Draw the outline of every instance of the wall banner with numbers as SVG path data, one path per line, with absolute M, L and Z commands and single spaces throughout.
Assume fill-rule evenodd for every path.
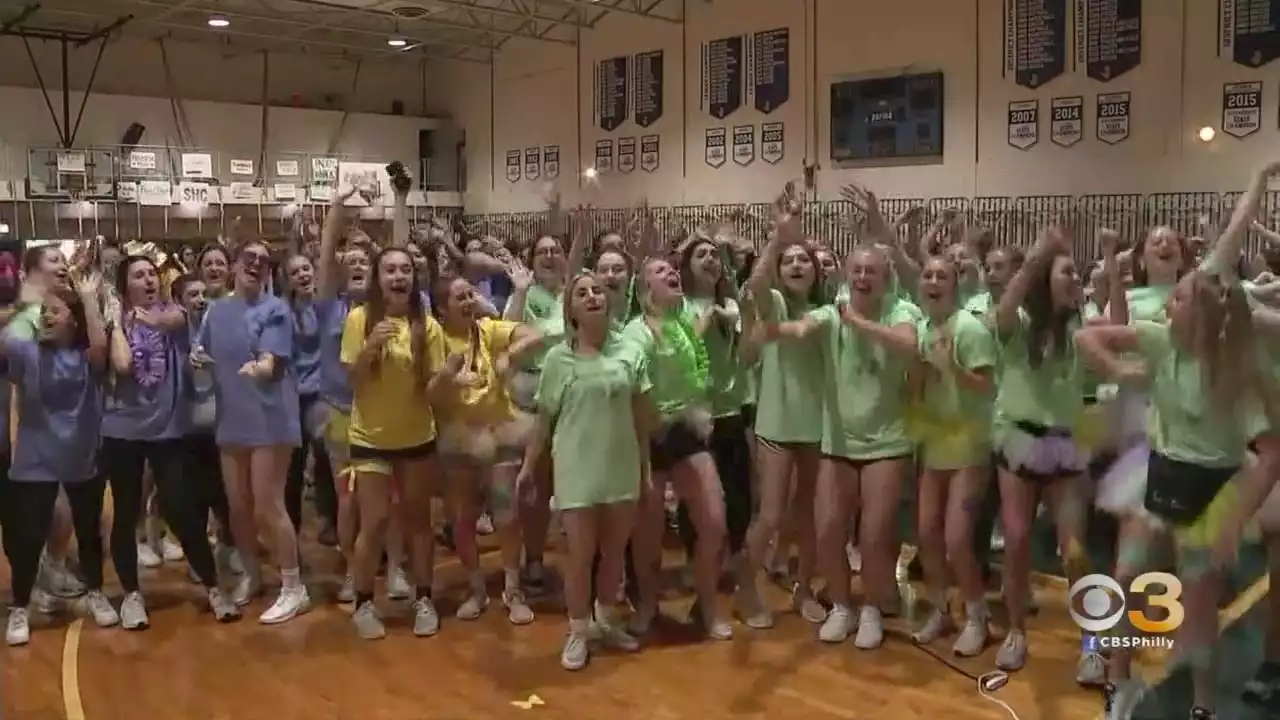
M 738 36 L 710 41 L 701 47 L 701 107 L 707 109 L 714 118 L 722 119 L 741 108 L 743 84 L 743 36 Z
M 1084 63 L 1087 77 L 1102 82 L 1107 82 L 1132 70 L 1140 64 L 1142 51 L 1142 0 L 1075 0 L 1076 63 Z
M 1051 102 L 1051 142 L 1062 147 L 1070 147 L 1083 140 L 1083 96 L 1053 98 Z
M 1130 119 L 1131 93 L 1127 92 L 1098 94 L 1096 101 L 1096 114 L 1095 123 L 1097 139 L 1108 144 L 1116 144 L 1127 139 L 1130 134 Z
M 641 169 L 647 172 L 654 172 L 660 167 L 660 136 L 656 135 L 646 135 L 641 137 L 640 156 L 640 165 Z
M 706 164 L 714 168 L 719 168 L 726 164 L 726 128 L 707 128 L 705 135 L 704 157 Z
M 1009 145 L 1022 150 L 1029 149 L 1038 143 L 1038 100 L 1012 102 L 1008 104 L 1008 124 L 1007 137 Z
M 1052 81 L 1064 73 L 1066 66 L 1067 42 L 1067 0 L 1004 0 L 1004 76 L 1013 77 L 1017 85 L 1034 89 Z
M 505 176 L 508 181 L 513 183 L 519 181 L 521 177 L 522 154 L 520 150 L 509 150 L 506 155 L 506 165 Z
M 560 145 L 549 145 L 542 148 L 542 163 L 544 176 L 548 179 L 554 179 L 558 177 L 560 173 Z
M 628 117 L 630 57 L 625 56 L 599 61 L 595 67 L 595 108 L 597 123 L 602 130 L 611 131 L 617 129 Z
M 635 170 L 637 163 L 636 153 L 637 151 L 637 142 L 635 137 L 624 137 L 617 140 L 617 167 L 620 172 L 625 173 L 630 173 Z
M 770 164 L 777 164 L 785 157 L 785 126 L 783 122 L 770 122 L 761 124 L 761 159 Z
M 789 100 L 789 39 L 789 27 L 752 33 L 747 49 L 746 74 L 746 87 L 749 101 L 758 112 L 768 115 Z
M 1255 68 L 1263 66 L 1280 57 L 1280 0 L 1219 0 L 1219 56 L 1235 63 Z
M 1224 85 L 1222 107 L 1222 132 L 1237 138 L 1241 138 L 1254 134 L 1262 127 L 1262 82 L 1229 83 Z
M 644 128 L 650 127 L 664 115 L 664 55 L 662 49 L 635 54 L 633 65 L 633 76 L 634 95 L 633 104 L 635 121 L 638 126 Z
M 732 147 L 733 159 L 736 164 L 744 167 L 749 165 L 755 160 L 755 126 L 751 125 L 733 126 Z
M 528 148 L 524 152 L 524 175 L 527 180 L 537 180 L 541 175 L 541 155 L 539 147 Z
M 614 147 L 614 141 L 610 139 L 596 141 L 595 148 L 595 169 L 601 173 L 609 172 L 613 169 Z

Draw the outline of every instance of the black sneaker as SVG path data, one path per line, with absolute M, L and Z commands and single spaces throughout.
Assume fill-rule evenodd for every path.
M 1280 700 L 1280 663 L 1274 662 L 1264 662 L 1258 669 L 1253 677 L 1246 682 L 1242 694 L 1242 699 L 1246 702 L 1259 705 L 1271 703 Z
M 1214 711 L 1208 710 L 1202 707 L 1195 706 L 1191 710 L 1189 716 L 1190 720 L 1216 720 L 1218 714 Z

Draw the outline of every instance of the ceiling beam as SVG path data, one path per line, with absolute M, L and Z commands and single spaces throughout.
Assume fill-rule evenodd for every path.
M 612 12 L 655 20 L 671 24 L 683 24 L 683 18 L 676 18 L 655 13 L 656 5 L 652 6 L 649 11 L 638 10 L 623 6 L 619 3 L 603 7 L 600 3 L 589 0 L 542 0 L 546 2 L 550 2 L 562 5 L 584 9 L 602 9 L 608 12 Z
M 377 17 L 405 26 L 411 27 L 416 24 L 476 32 L 509 37 L 516 37 L 548 43 L 573 46 L 575 41 L 546 37 L 538 37 L 536 33 L 525 30 L 508 30 L 494 26 L 428 17 L 407 21 L 388 12 L 366 8 L 360 8 L 359 13 L 366 16 Z M 288 0 L 291 2 L 308 6 L 333 10 L 346 10 L 351 8 L 347 6 L 321 0 Z M 153 2 L 156 0 L 129 0 L 133 2 Z
M 573 25 L 584 27 L 586 25 L 574 20 L 559 20 L 551 16 L 538 13 L 536 9 L 530 8 L 520 0 L 509 0 L 517 9 L 513 10 L 502 7 L 495 7 L 483 5 L 465 0 L 431 0 L 431 5 L 455 8 L 461 9 L 477 13 L 520 20 L 536 20 L 542 22 Z

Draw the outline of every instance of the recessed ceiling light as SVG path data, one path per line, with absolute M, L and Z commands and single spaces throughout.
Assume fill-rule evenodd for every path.
M 207 19 L 207 23 L 210 27 L 219 28 L 224 28 L 230 26 L 230 21 L 224 15 L 218 14 L 214 14 Z
M 387 40 L 387 44 L 392 47 L 400 48 L 408 45 L 408 41 L 404 38 L 400 37 L 393 37 Z

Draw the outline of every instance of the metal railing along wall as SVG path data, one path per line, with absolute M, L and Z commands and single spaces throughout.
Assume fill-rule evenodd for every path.
M 990 228 L 996 244 L 1029 247 L 1035 243 L 1042 228 L 1055 221 L 1063 222 L 1075 232 L 1077 260 L 1087 261 L 1099 256 L 1095 230 L 1105 227 L 1113 229 L 1132 242 L 1150 227 L 1165 225 L 1188 235 L 1200 235 L 1202 222 L 1220 224 L 1227 219 L 1241 193 L 1188 192 L 1182 193 L 1007 197 L 881 198 L 882 211 L 891 219 L 917 205 L 926 207 L 924 226 L 932 225 L 948 208 L 960 212 L 972 222 Z M 692 228 L 735 214 L 743 216 L 737 227 L 758 245 L 767 234 L 770 205 L 765 203 L 743 205 L 696 205 L 651 208 L 658 231 L 665 238 L 675 237 Z M 860 213 L 846 200 L 829 200 L 806 203 L 802 224 L 807 235 L 843 255 L 856 242 L 847 222 L 861 223 Z M 521 244 L 533 242 L 546 226 L 546 211 L 463 215 L 463 222 L 478 231 Z M 588 209 L 596 232 L 623 228 L 633 214 L 632 208 Z M 1262 221 L 1273 227 L 1280 225 L 1280 190 L 1267 193 Z M 1260 242 L 1252 233 L 1245 248 L 1250 255 L 1257 251 Z

